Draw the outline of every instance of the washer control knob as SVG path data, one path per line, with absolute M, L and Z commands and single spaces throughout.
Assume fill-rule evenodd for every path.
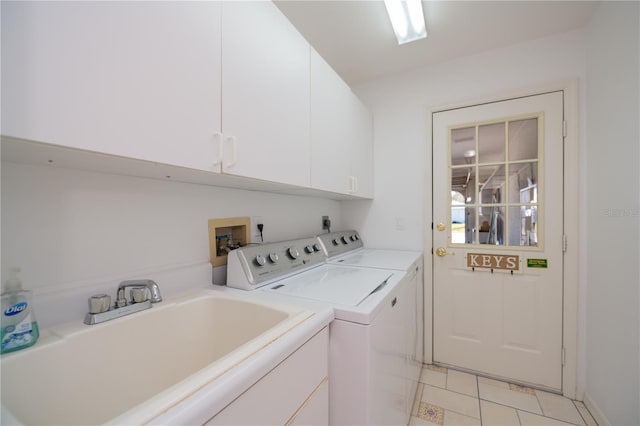
M 255 257 L 255 263 L 259 266 L 261 267 L 265 265 L 266 263 L 266 258 L 262 255 L 260 254 Z
M 356 241 L 357 239 L 355 234 L 351 236 L 350 235 L 350 240 L 352 241 Z
M 348 244 L 349 242 L 346 236 L 343 236 L 341 239 L 343 244 Z
M 313 245 L 313 250 L 316 252 L 320 252 L 321 250 L 320 245 L 316 243 L 316 244 Z
M 336 238 L 332 240 L 333 245 L 335 246 L 339 245 L 339 240 Z
M 312 245 L 309 245 L 305 246 L 305 251 L 307 254 L 311 254 L 314 253 L 314 249 Z
M 279 259 L 278 254 L 274 252 L 273 252 L 269 254 L 269 259 L 272 263 L 276 263 Z
M 295 259 L 299 257 L 300 254 L 298 250 L 294 247 L 290 247 L 289 249 L 288 247 L 287 253 L 291 259 Z

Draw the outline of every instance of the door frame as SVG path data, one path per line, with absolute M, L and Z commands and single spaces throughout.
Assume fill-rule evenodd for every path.
M 427 135 L 426 163 L 431 169 L 431 173 L 425 173 L 425 212 L 424 243 L 425 251 L 424 274 L 425 337 L 424 363 L 433 363 L 433 216 L 433 115 L 438 112 L 552 92 L 563 91 L 564 113 L 566 132 L 564 139 L 563 179 L 564 193 L 563 223 L 566 240 L 566 249 L 564 253 L 562 334 L 564 353 L 564 360 L 562 368 L 562 394 L 568 398 L 581 400 L 584 392 L 584 386 L 579 379 L 578 368 L 581 357 L 578 345 L 579 327 L 579 259 L 582 255 L 579 242 L 579 230 L 585 228 L 579 213 L 580 204 L 583 200 L 579 193 L 580 188 L 579 181 L 580 172 L 579 163 L 579 129 L 578 84 L 577 78 L 542 85 L 520 90 L 516 90 L 427 109 L 426 113 Z M 431 309 L 431 315 L 427 314 L 427 308 Z M 431 262 L 427 257 L 430 252 Z

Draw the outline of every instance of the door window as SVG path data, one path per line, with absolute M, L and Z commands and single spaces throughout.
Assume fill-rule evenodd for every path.
M 450 175 L 450 207 L 450 244 L 542 247 L 539 236 L 542 220 L 540 212 L 541 184 L 538 173 L 541 168 L 539 151 L 541 115 L 508 119 L 495 122 L 473 124 L 449 129 Z

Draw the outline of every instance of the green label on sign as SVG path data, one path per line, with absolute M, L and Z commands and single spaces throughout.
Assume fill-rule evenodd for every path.
M 527 262 L 527 267 L 530 268 L 548 268 L 548 260 L 546 259 L 529 259 L 528 257 Z

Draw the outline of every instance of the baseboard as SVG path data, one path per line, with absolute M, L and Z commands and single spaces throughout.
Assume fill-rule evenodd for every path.
M 583 401 L 585 405 L 598 424 L 600 426 L 611 426 L 611 424 L 587 392 L 585 392 Z

